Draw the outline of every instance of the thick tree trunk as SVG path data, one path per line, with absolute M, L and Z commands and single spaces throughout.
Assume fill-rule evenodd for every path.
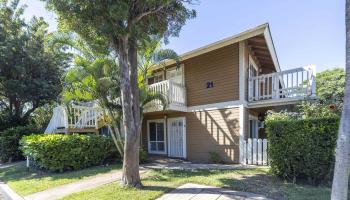
M 133 84 L 137 83 L 137 79 L 134 81 L 133 70 L 129 62 L 129 49 L 128 38 L 124 37 L 118 41 L 118 58 L 121 71 L 121 94 L 123 114 L 123 124 L 125 131 L 125 141 L 124 150 L 123 167 L 123 171 L 122 184 L 128 186 L 133 186 L 137 187 L 141 186 L 139 171 L 139 154 L 138 150 L 139 144 L 139 133 L 138 129 L 139 119 L 137 114 L 135 115 L 137 109 L 134 103 L 138 101 L 138 92 L 139 91 L 135 92 Z
M 336 154 L 336 160 L 334 174 L 331 199 L 334 200 L 347 200 L 348 188 L 348 182 L 350 170 L 350 116 L 350 0 L 346 0 L 346 82 L 344 94 L 344 103 L 343 108 L 339 130 L 337 143 Z

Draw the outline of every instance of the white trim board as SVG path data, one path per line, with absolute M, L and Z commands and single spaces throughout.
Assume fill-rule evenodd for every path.
M 275 67 L 277 72 L 279 72 L 281 71 L 278 59 L 277 54 L 275 50 L 275 48 L 271 33 L 269 26 L 269 24 L 267 24 L 267 26 L 264 32 L 264 36 L 266 40 L 266 43 L 267 45 L 271 56 Z
M 256 102 L 252 102 L 248 103 L 248 108 L 256 108 L 263 107 L 280 106 L 287 105 L 296 104 L 301 101 L 306 99 L 302 97 L 299 98 L 295 98 L 279 99 L 275 99 L 263 100 Z
M 235 100 L 237 101 L 230 101 L 217 103 L 201 105 L 197 106 L 191 106 L 187 108 L 187 112 L 192 112 L 208 110 L 226 109 L 229 108 L 237 108 L 241 105 L 243 105 L 247 106 L 245 102 L 246 101 Z
M 240 73 L 239 80 L 239 98 L 242 102 L 245 98 L 245 82 L 244 84 L 245 78 L 245 70 L 244 68 L 246 64 L 245 62 L 246 62 L 245 58 L 246 48 L 245 42 L 241 41 L 240 43 L 239 41 L 239 75 Z
M 245 106 L 241 105 L 239 107 L 239 159 L 241 164 L 245 164 L 244 157 L 244 139 L 244 107 Z

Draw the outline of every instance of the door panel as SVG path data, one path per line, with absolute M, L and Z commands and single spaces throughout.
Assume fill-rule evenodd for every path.
M 186 156 L 186 146 L 185 122 L 185 118 L 171 118 L 169 119 L 168 120 L 168 127 L 169 147 L 169 151 L 168 153 L 170 157 L 176 157 L 185 158 Z

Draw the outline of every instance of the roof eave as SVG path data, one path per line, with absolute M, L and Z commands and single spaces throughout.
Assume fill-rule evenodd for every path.
M 276 70 L 276 71 L 280 71 L 280 68 L 275 49 L 271 35 L 268 22 L 252 29 L 247 30 L 238 34 L 218 41 L 200 48 L 190 51 L 179 56 L 181 61 L 183 61 L 197 56 L 202 54 L 207 53 L 220 48 L 254 37 L 260 35 L 264 35 L 265 38 L 268 45 L 268 48 L 274 63 Z M 152 69 L 150 70 L 155 70 L 165 67 L 163 66 L 167 66 L 175 64 L 177 62 L 174 60 L 166 60 L 162 65 L 158 65 L 150 68 Z

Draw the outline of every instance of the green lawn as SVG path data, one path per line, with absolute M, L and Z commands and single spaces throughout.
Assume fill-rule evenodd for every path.
M 240 170 L 218 171 L 200 170 L 192 171 L 170 170 L 152 170 L 144 174 L 142 182 L 144 186 L 141 190 L 120 187 L 119 183 L 113 183 L 94 189 L 70 195 L 64 198 L 64 200 L 98 199 L 100 200 L 109 199 L 131 200 L 136 199 L 154 199 L 171 190 L 185 183 L 195 183 L 229 188 L 235 190 L 251 192 L 264 195 L 276 199 L 285 199 L 300 200 L 304 199 L 311 200 L 325 200 L 330 198 L 330 188 L 324 187 L 315 187 L 303 185 L 295 185 L 284 182 L 268 174 L 268 169 L 264 168 L 260 168 L 258 169 Z
M 20 164 L 10 168 L 0 169 L 0 180 L 5 182 L 15 191 L 19 194 L 24 196 L 33 193 L 41 191 L 57 186 L 78 181 L 85 178 L 93 176 L 98 174 L 110 172 L 114 170 L 116 171 L 121 169 L 121 164 L 115 164 L 107 166 L 99 166 L 81 170 L 77 171 L 68 172 L 62 173 L 46 173 L 44 172 L 31 170 L 28 172 L 24 162 Z

